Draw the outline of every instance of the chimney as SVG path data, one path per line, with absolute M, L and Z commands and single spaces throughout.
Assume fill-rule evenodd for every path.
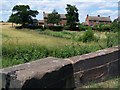
M 45 12 L 42 13 L 45 14 Z
M 100 15 L 97 16 L 100 17 Z
M 43 12 L 43 18 L 45 18 L 45 12 Z

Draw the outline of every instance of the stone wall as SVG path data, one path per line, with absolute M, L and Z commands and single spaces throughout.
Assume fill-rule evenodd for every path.
M 26 88 L 42 88 L 39 90 L 44 90 L 44 88 L 61 88 L 61 90 L 65 88 L 66 88 L 69 90 L 77 89 L 79 87 L 85 83 L 92 81 L 100 81 L 104 80 L 109 77 L 116 76 L 118 76 L 120 72 L 120 70 L 118 70 L 120 67 L 120 55 L 119 57 L 120 52 L 120 48 L 116 47 L 111 47 L 113 48 L 110 48 L 87 54 L 82 55 L 64 59 L 62 59 L 51 57 L 46 58 L 34 61 L 33 61 L 29 63 L 22 64 L 7 68 L 1 69 L 0 72 L 0 77 L 2 80 L 0 83 L 2 85 L 0 88 L 7 90 L 10 88 L 14 89 L 18 88 L 17 89 L 23 90 Z

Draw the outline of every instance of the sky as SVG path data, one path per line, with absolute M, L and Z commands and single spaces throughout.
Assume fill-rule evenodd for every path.
M 7 21 L 12 12 L 12 8 L 16 5 L 29 5 L 31 10 L 36 10 L 40 13 L 36 16 L 36 19 L 41 20 L 43 19 L 43 11 L 49 13 L 50 13 L 55 9 L 58 13 L 62 14 L 66 14 L 66 9 L 65 9 L 67 5 L 68 4 L 75 5 L 78 10 L 79 14 L 79 18 L 80 22 L 84 22 L 87 15 L 87 14 L 91 16 L 95 16 L 99 15 L 105 17 L 106 17 L 110 16 L 112 21 L 118 17 L 118 6 L 120 6 L 120 5 L 118 5 L 119 0 L 3 0 L 1 1 L 0 2 L 0 21 Z

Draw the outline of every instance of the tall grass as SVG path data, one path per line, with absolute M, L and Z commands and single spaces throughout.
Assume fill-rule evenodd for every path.
M 113 46 L 118 45 L 118 41 L 117 43 L 118 38 L 118 34 L 114 33 L 107 33 L 107 34 L 99 32 L 94 32 L 96 37 L 99 37 L 99 39 L 96 43 L 96 41 L 86 42 L 85 43 L 81 42 L 82 38 L 81 38 L 84 34 L 86 32 L 82 31 L 80 32 L 70 31 L 66 31 L 58 32 L 46 30 L 45 31 L 37 30 L 39 31 L 29 30 L 23 29 L 18 31 L 18 30 L 9 27 L 3 26 L 4 29 L 2 33 L 3 37 L 2 56 L 2 61 L 3 67 L 6 67 L 22 63 L 25 63 L 34 60 L 50 56 L 61 58 L 67 58 L 72 56 L 85 54 L 91 52 L 92 52 L 109 47 Z M 74 43 L 71 43 L 72 42 Z
M 112 78 L 108 78 L 106 81 L 97 83 L 96 82 L 92 82 L 88 83 L 87 84 L 82 86 L 81 88 L 87 88 L 92 89 L 96 89 L 96 90 L 100 88 L 101 89 L 106 89 L 104 88 L 109 89 L 107 88 L 113 89 L 114 88 L 116 90 L 120 90 L 120 82 L 119 84 L 120 80 L 120 77 L 116 77 Z
M 67 58 L 72 56 L 85 54 L 90 52 L 94 52 L 94 51 L 102 49 L 97 45 L 96 46 L 94 45 L 86 45 L 74 44 L 68 45 L 61 47 L 57 48 L 59 47 L 55 48 L 47 48 L 43 46 L 32 44 L 30 45 L 22 45 L 24 46 L 18 45 L 12 45 L 14 46 L 9 45 L 5 45 L 1 48 L 3 48 L 2 51 L 3 60 L 2 61 L 3 67 L 6 67 L 17 64 L 24 63 L 34 60 L 50 56 L 61 58 Z

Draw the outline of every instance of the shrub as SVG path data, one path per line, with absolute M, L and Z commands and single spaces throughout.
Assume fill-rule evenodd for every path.
M 43 29 L 43 27 L 41 26 L 27 26 L 24 28 L 35 29 Z
M 107 25 L 102 24 L 98 25 L 93 26 L 92 30 L 93 28 L 93 30 L 104 31 L 110 31 L 111 29 L 111 25 Z
M 69 26 L 65 25 L 67 26 L 64 26 L 64 30 L 70 30 Z
M 62 31 L 63 29 L 63 27 L 61 26 L 49 26 L 49 29 L 55 31 Z
M 40 32 L 44 30 L 42 29 L 36 29 L 36 31 Z
M 91 28 L 94 30 L 99 30 L 99 25 L 96 25 Z
M 118 40 L 119 36 L 118 34 L 114 34 L 110 32 L 108 33 L 107 31 L 106 36 L 106 45 L 108 48 L 118 44 L 120 42 L 118 41 L 119 39 Z
M 20 26 L 17 26 L 14 28 L 18 29 L 22 29 L 24 27 Z
M 103 31 L 110 31 L 111 30 L 111 26 L 109 25 L 104 25 L 102 28 Z
M 41 26 L 34 26 L 30 25 L 32 26 L 26 25 L 24 27 L 22 26 L 17 26 L 14 28 L 19 29 L 25 28 L 32 29 L 43 29 L 43 27 Z
M 78 26 L 80 30 L 81 31 L 85 31 L 85 26 L 81 25 L 83 24 L 78 24 Z
M 120 31 L 120 22 L 113 22 L 111 25 L 111 31 L 116 32 Z
M 82 41 L 83 39 L 83 42 L 89 42 L 95 40 L 95 37 L 93 32 L 91 28 L 90 28 L 84 33 L 83 37 Z

